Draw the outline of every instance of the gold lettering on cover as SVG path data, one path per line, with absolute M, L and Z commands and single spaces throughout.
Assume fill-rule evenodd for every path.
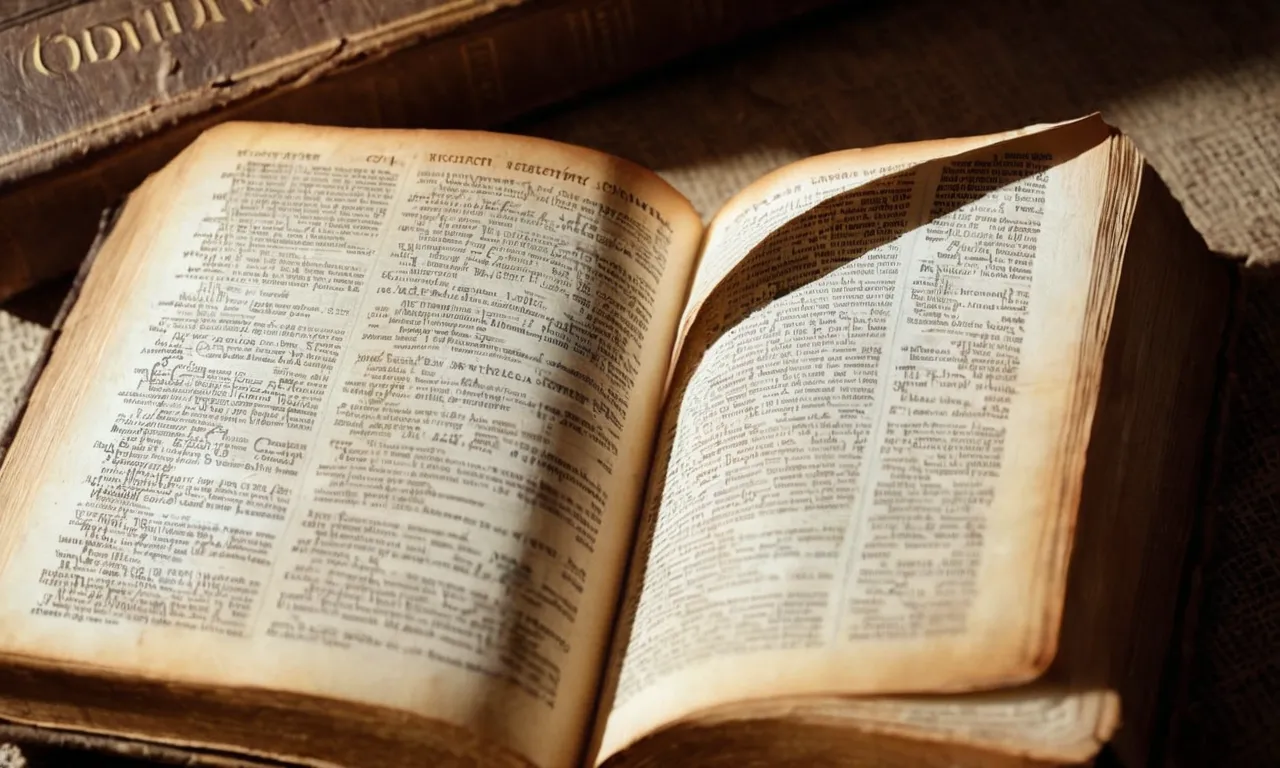
M 166 0 L 161 6 L 163 10 L 165 19 L 168 23 L 169 30 L 174 34 L 181 34 L 183 30 L 179 21 L 177 13 L 173 3 Z
M 192 29 L 200 29 L 208 23 L 226 22 L 226 20 L 216 0 L 192 0 L 192 10 L 193 16 Z
M 34 39 L 32 46 L 31 58 L 33 67 L 37 72 L 46 76 L 56 76 L 77 72 L 82 62 L 82 55 L 78 42 L 73 38 L 61 33 L 50 36 L 44 42 L 38 34 Z M 64 45 L 67 51 L 66 57 L 61 66 L 55 63 L 53 67 L 48 66 L 51 62 L 47 61 L 43 43 L 47 43 L 51 47 L 58 44 Z
M 153 9 L 144 9 L 141 13 L 140 18 L 141 26 L 149 33 L 149 37 L 152 43 L 160 43 L 163 39 L 163 35 L 161 31 L 160 26 Z
M 136 52 L 140 51 L 142 47 L 142 43 L 135 26 L 133 22 L 123 18 L 116 23 L 120 31 L 128 45 L 130 50 Z
M 113 26 L 98 24 L 82 29 L 83 52 L 86 59 L 89 63 L 96 63 L 100 61 L 111 61 L 118 57 L 123 48 L 123 40 L 121 34 Z M 98 41 L 104 39 L 105 35 L 106 49 L 100 52 L 98 48 Z
M 91 23 L 78 30 L 61 31 L 48 36 L 36 35 L 31 42 L 29 59 L 33 70 L 46 78 L 78 72 L 82 64 L 116 61 L 126 53 L 139 53 L 145 48 L 189 32 L 195 32 L 228 21 L 221 0 L 162 0 L 149 6 L 136 10 L 132 16 L 109 22 Z M 271 0 L 240 0 L 233 7 L 241 7 L 246 14 L 267 8 Z M 65 52 L 56 49 L 65 47 Z

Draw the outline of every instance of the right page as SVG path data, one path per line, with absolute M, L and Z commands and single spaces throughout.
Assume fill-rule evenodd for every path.
M 1099 118 L 990 137 L 839 153 L 787 166 L 734 197 L 711 225 L 686 311 L 633 576 L 620 624 L 619 664 L 599 756 L 601 761 L 656 728 L 721 705 L 779 696 L 965 691 L 1015 685 L 1038 677 L 1054 658 L 1074 519 L 1114 280 L 1095 256 L 1113 211 L 1133 204 L 1109 187 L 1111 131 Z

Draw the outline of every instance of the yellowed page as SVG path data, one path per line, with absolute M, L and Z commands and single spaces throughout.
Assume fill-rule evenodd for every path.
M 866 184 L 878 178 L 938 159 L 957 155 L 1024 136 L 1056 129 L 1065 124 L 1055 124 L 1017 129 L 998 134 L 878 146 L 825 154 L 787 165 L 758 180 L 728 200 L 716 214 L 708 228 L 709 241 L 700 260 L 682 317 L 681 328 L 686 331 L 710 294 L 733 269 L 763 240 L 774 230 L 835 194 Z
M 626 617 L 630 631 L 600 754 L 601 760 L 661 725 L 728 703 L 775 696 L 962 691 L 1013 684 L 1036 677 L 1053 657 L 1073 515 L 1092 404 L 1082 409 L 1078 392 L 1096 233 L 1107 179 L 1108 128 L 1096 119 L 1038 131 L 993 147 L 991 138 L 894 151 L 836 153 L 783 168 L 737 196 L 713 221 L 682 329 L 684 344 L 654 466 L 667 469 L 651 487 L 641 541 L 644 569 L 629 591 Z
M 51 661 L 162 680 L 273 689 L 394 707 L 464 726 L 547 767 L 574 764 L 596 693 L 601 658 L 631 537 L 674 334 L 702 227 L 688 203 L 655 176 L 615 158 L 539 140 L 474 133 L 385 132 L 242 124 L 216 128 L 139 194 L 85 290 L 0 478 L 4 549 L 0 561 L 0 651 L 7 660 Z
M 961 743 L 1006 754 L 1021 755 L 1055 764 L 1083 764 L 1095 756 L 1119 726 L 1120 698 L 1110 691 L 1067 688 L 1052 685 L 1035 684 L 1002 691 L 932 696 L 869 697 L 822 697 L 778 698 L 723 707 L 697 718 L 700 725 L 737 722 L 748 728 L 753 721 L 767 720 L 829 728 L 834 732 L 851 730 L 892 735 L 920 741 Z

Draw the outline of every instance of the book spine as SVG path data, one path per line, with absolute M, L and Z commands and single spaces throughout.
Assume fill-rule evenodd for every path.
M 530 0 L 382 0 L 378 3 L 340 0 L 37 0 L 36 10 L 8 15 L 0 24 L 0 93 L 6 94 L 7 120 L 0 124 L 0 179 L 33 175 L 61 163 L 69 155 L 110 146 L 130 135 L 149 134 L 165 123 L 294 83 L 330 66 L 413 40 L 438 36 L 458 26 Z
M 672 60 L 770 26 L 809 10 L 832 4 L 833 0 L 560 0 L 556 2 L 534 2 L 496 13 L 480 22 L 426 44 L 401 50 L 373 63 L 363 62 L 351 77 L 328 77 L 286 94 L 279 94 L 247 113 L 255 120 L 322 116 L 326 122 L 355 126 L 487 127 L 535 109 L 616 82 Z M 335 100 L 345 106 L 334 111 Z
M 226 119 L 265 119 L 375 127 L 484 127 L 612 82 L 825 4 L 830 0 L 582 0 L 416 3 L 432 8 L 432 28 L 423 27 L 422 16 L 398 26 L 388 19 L 349 21 L 345 26 L 362 32 L 323 38 L 313 31 L 297 31 L 292 44 L 264 41 L 277 55 L 270 63 L 245 59 L 240 49 L 254 46 L 256 38 L 240 37 L 238 45 L 201 46 L 200 33 L 217 24 L 232 24 L 234 7 L 243 19 L 287 7 L 292 17 L 315 20 L 318 6 L 273 0 L 173 0 L 133 10 L 147 19 L 127 27 L 125 9 L 92 3 L 71 9 L 87 19 L 90 8 L 121 13 L 108 27 L 86 23 L 83 29 L 35 38 L 36 32 L 0 31 L 27 61 L 18 68 L 24 87 L 0 71 L 0 92 L 20 110 L 0 137 L 0 147 L 22 147 L 0 166 L 0 220 L 0 300 L 38 281 L 71 271 L 92 242 L 99 213 L 168 161 L 200 131 Z M 102 64 L 125 63 L 135 33 L 143 36 L 134 63 L 143 62 L 152 18 L 160 8 L 157 24 L 169 17 L 169 8 L 191 14 L 202 7 L 204 16 L 179 16 L 170 48 L 183 51 L 169 59 L 159 52 L 154 72 L 116 68 L 114 78 L 125 83 L 147 81 L 142 112 L 116 107 L 113 115 L 79 91 L 87 87 L 76 75 Z M 174 68 L 201 73 L 202 88 L 178 89 L 158 97 L 152 86 Z M 92 131 L 76 106 L 95 103 Z M 128 90 L 116 82 L 99 101 Z M 55 98 L 46 79 L 69 91 Z M 385 3 L 407 17 L 403 1 Z M 223 54 L 236 60 L 229 64 L 208 59 Z M 222 79 L 208 83 L 211 71 Z

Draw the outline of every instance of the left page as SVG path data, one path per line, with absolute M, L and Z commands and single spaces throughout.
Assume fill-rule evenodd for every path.
M 611 157 L 551 142 L 484 133 L 371 131 L 241 124 L 214 129 L 136 195 L 96 264 L 0 476 L 0 653 L 8 663 L 62 664 L 157 680 L 292 692 L 395 708 L 465 728 L 544 767 L 574 763 L 596 694 L 604 648 L 639 504 L 673 339 L 702 226 L 689 204 L 653 174 Z

